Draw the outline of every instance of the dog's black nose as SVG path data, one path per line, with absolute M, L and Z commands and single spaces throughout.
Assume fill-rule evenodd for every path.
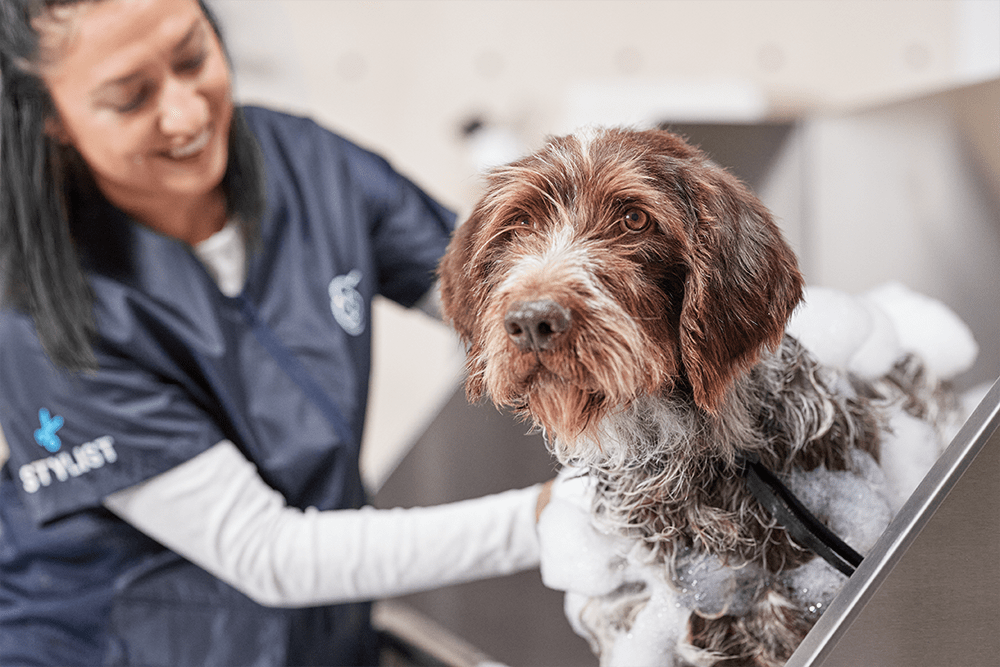
M 507 311 L 504 321 L 509 338 L 522 350 L 548 350 L 558 337 L 569 329 L 571 322 L 571 314 L 569 310 L 550 299 L 533 301 L 522 301 L 514 302 Z

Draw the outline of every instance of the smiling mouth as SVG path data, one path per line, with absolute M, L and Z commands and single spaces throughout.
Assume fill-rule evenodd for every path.
M 166 153 L 171 159 L 180 160 L 192 157 L 200 153 L 208 144 L 212 137 L 212 133 L 210 128 L 205 128 L 203 131 L 187 144 L 181 146 L 168 149 Z

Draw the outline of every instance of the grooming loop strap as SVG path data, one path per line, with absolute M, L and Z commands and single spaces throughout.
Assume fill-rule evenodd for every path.
M 846 576 L 850 576 L 861 563 L 864 558 L 815 517 L 775 475 L 763 465 L 755 454 L 744 454 L 742 472 L 751 493 L 785 529 L 794 540 L 817 554 Z

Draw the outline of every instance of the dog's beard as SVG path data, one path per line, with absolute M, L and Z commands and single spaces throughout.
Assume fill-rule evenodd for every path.
M 608 401 L 606 396 L 593 393 L 559 379 L 552 379 L 535 385 L 527 396 L 524 405 L 518 409 L 521 413 L 543 428 L 546 434 L 563 445 L 570 447 L 579 439 L 586 439 L 586 434 L 591 431 L 607 410 Z
M 550 443 L 554 440 L 560 444 L 555 449 L 560 459 L 573 458 L 576 445 L 601 448 L 600 427 L 608 417 L 627 409 L 638 398 L 668 391 L 673 385 L 673 376 L 668 371 L 674 367 L 670 346 L 657 345 L 624 311 L 610 314 L 588 309 L 583 317 L 578 317 L 572 334 L 551 349 L 539 352 L 518 350 L 510 341 L 500 323 L 489 328 L 478 356 L 478 366 L 483 387 L 496 404 L 514 408 L 517 413 L 545 431 Z M 637 354 L 635 350 L 646 350 L 645 354 Z

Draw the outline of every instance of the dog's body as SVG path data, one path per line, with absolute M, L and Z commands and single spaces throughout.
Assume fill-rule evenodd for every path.
M 491 174 L 487 193 L 454 238 L 440 270 L 445 315 L 469 346 L 467 389 L 473 399 L 486 393 L 499 405 L 510 406 L 542 428 L 561 463 L 582 468 L 593 482 L 593 516 L 600 525 L 638 542 L 676 587 L 693 562 L 724 568 L 752 592 L 713 611 L 693 603 L 683 618 L 685 635 L 677 638 L 679 660 L 718 665 L 779 665 L 785 661 L 819 614 L 804 605 L 783 575 L 814 559 L 814 554 L 796 543 L 751 494 L 741 474 L 744 456 L 755 455 L 768 469 L 785 478 L 799 470 L 859 473 L 867 461 L 878 461 L 886 405 L 906 399 L 911 412 L 938 416 L 941 393 L 912 357 L 903 358 L 885 377 L 870 381 L 823 367 L 784 329 L 804 290 L 796 261 L 766 209 L 743 185 L 679 138 L 667 132 L 608 130 L 552 140 L 539 152 Z M 631 627 L 652 594 L 648 586 L 631 584 L 584 604 L 578 620 L 602 658 Z

